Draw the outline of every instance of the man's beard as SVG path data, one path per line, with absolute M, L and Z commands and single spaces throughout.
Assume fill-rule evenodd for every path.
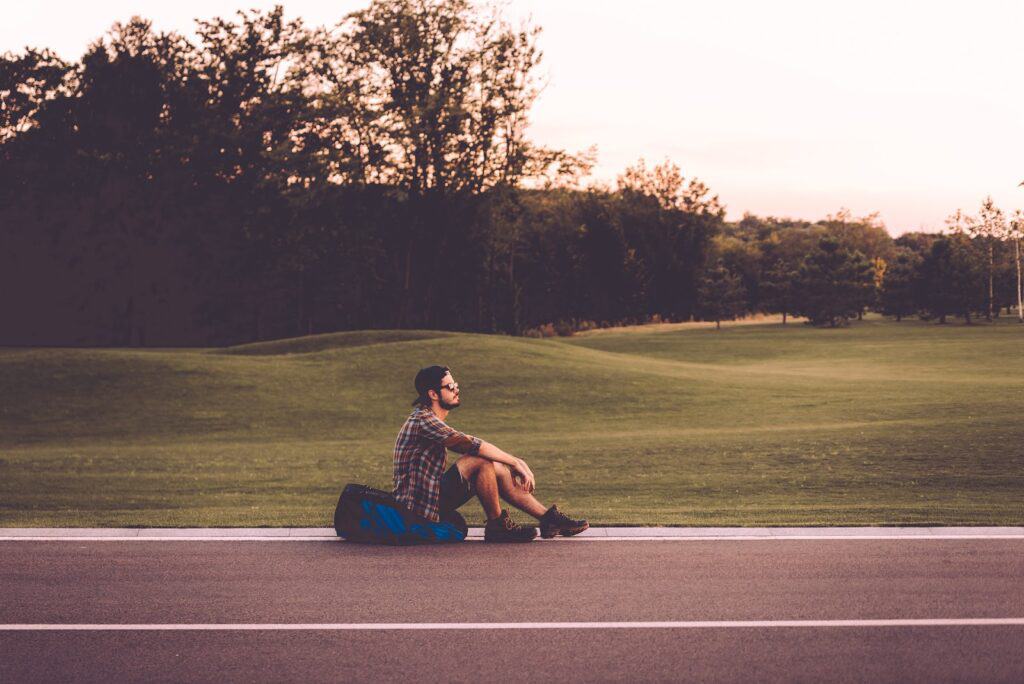
M 460 406 L 460 403 L 451 404 L 447 402 L 442 398 L 439 398 L 439 404 L 441 408 L 447 411 L 450 411 Z

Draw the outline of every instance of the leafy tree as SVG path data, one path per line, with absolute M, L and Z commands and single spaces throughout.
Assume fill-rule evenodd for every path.
M 536 44 L 537 28 L 514 29 L 499 19 L 481 14 L 468 0 L 421 2 L 414 0 L 374 0 L 367 9 L 350 14 L 333 38 L 327 38 L 329 61 L 318 72 L 333 88 L 332 102 L 338 107 L 340 144 L 355 157 L 351 169 L 357 179 L 376 179 L 409 192 L 410 220 L 397 224 L 392 240 L 400 246 L 397 279 L 402 283 L 402 301 L 397 309 L 396 324 L 438 324 L 443 285 L 440 280 L 444 255 L 453 242 L 465 241 L 465 198 L 501 185 L 515 185 L 540 163 L 558 158 L 535 148 L 525 138 L 529 110 L 537 93 L 534 72 L 541 56 Z
M 648 170 L 645 161 L 641 157 L 636 164 L 626 169 L 618 178 L 617 184 L 620 192 L 631 192 L 655 199 L 662 208 L 668 210 L 678 210 L 691 214 L 713 216 L 717 218 L 724 217 L 725 209 L 721 204 L 717 195 L 709 196 L 710 190 L 704 183 L 697 179 L 686 180 L 678 166 L 668 160 Z
M 1014 257 L 1016 276 L 1016 286 L 1015 290 L 1018 318 L 1020 322 L 1024 323 L 1024 286 L 1022 282 L 1021 239 L 1024 238 L 1024 212 L 1017 210 L 1014 214 L 1009 226 L 1008 238 L 1014 243 Z
M 623 227 L 628 242 L 642 264 L 645 283 L 646 313 L 658 314 L 664 320 L 685 319 L 693 315 L 698 304 L 697 290 L 701 271 L 709 253 L 713 237 L 721 231 L 725 211 L 716 195 L 711 195 L 708 187 L 697 179 L 686 179 L 677 165 L 667 160 L 650 170 L 641 158 L 636 164 L 626 169 L 618 178 L 616 196 L 623 215 Z
M 897 252 L 901 249 L 908 249 L 921 259 L 930 252 L 932 244 L 942 236 L 936 233 L 916 232 L 912 231 L 903 234 L 894 240 L 894 242 Z
M 760 310 L 762 295 L 761 289 L 763 256 L 758 243 L 728 236 L 718 235 L 713 239 L 711 253 L 711 261 L 721 260 L 730 272 L 740 277 L 747 298 L 745 310 Z
M 876 295 L 880 287 L 887 265 L 894 257 L 894 242 L 876 213 L 857 219 L 853 218 L 851 212 L 845 208 L 839 210 L 836 215 L 829 215 L 822 223 L 827 233 L 835 238 L 843 248 L 850 252 L 860 252 L 870 261 L 874 270 L 875 290 L 863 290 L 862 305 L 857 315 L 859 321 L 862 317 L 863 311 L 876 304 Z
M 590 193 L 582 197 L 578 207 L 579 224 L 575 246 L 576 261 L 579 272 L 579 293 L 582 307 L 576 311 L 577 317 L 607 321 L 619 321 L 640 316 L 643 310 L 638 306 L 642 297 L 642 267 L 635 250 L 628 245 L 614 199 L 595 193 Z
M 834 215 L 829 215 L 820 224 L 828 234 L 834 237 L 845 250 L 852 252 L 859 251 L 871 261 L 882 259 L 885 263 L 895 257 L 893 240 L 876 213 L 860 218 L 854 218 L 848 209 L 842 208 Z
M 74 77 L 74 68 L 50 50 L 38 50 L 29 48 L 22 56 L 8 52 L 0 55 L 0 145 L 39 127 L 51 113 L 57 113 L 49 106 L 58 98 L 67 95 Z
M 746 234 L 757 242 L 761 256 L 760 270 L 762 274 L 760 286 L 761 298 L 759 302 L 765 311 L 782 313 L 784 324 L 789 314 L 793 313 L 797 295 L 796 280 L 800 266 L 807 254 L 811 253 L 825 234 L 823 227 L 808 222 L 770 217 L 764 220 L 747 214 L 737 227 L 741 235 Z
M 978 216 L 963 216 L 958 210 L 948 221 L 956 232 L 962 232 L 971 237 L 973 242 L 983 254 L 987 288 L 984 300 L 986 320 L 992 321 L 995 302 L 995 251 L 997 242 L 1005 238 L 1007 227 L 1003 213 L 989 196 L 982 203 Z

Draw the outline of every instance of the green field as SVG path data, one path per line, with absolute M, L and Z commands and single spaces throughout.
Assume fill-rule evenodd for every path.
M 352 480 L 390 489 L 393 440 L 414 396 L 411 379 L 419 367 L 433 363 L 451 365 L 462 388 L 464 405 L 448 421 L 529 461 L 537 477 L 539 497 L 602 524 L 762 525 L 909 524 L 1024 524 L 1024 327 L 1006 320 L 972 326 L 869 320 L 841 330 L 777 324 L 724 326 L 720 332 L 701 327 L 659 326 L 604 331 L 563 339 L 534 339 L 421 331 L 377 331 L 334 334 L 215 350 L 1 349 L 0 363 L 0 526 L 328 526 L 340 487 Z M 480 521 L 479 505 L 464 507 L 471 521 Z

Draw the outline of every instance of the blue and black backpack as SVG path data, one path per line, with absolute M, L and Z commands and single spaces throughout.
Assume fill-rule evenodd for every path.
M 439 522 L 433 522 L 410 511 L 389 493 L 363 485 L 349 483 L 344 489 L 339 499 L 334 518 L 334 526 L 338 535 L 348 541 L 390 545 L 403 545 L 453 543 L 465 540 L 468 532 L 466 521 L 457 511 L 444 512 Z

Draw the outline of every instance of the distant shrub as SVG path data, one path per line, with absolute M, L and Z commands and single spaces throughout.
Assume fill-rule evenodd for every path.
M 554 324 L 554 330 L 557 335 L 561 337 L 565 337 L 573 335 L 575 331 L 575 328 L 572 322 L 561 320 Z
M 522 334 L 526 337 L 539 338 L 554 337 L 559 333 L 557 333 L 554 325 L 550 323 L 546 323 L 539 326 L 525 329 Z
M 639 321 L 629 320 L 610 321 L 604 320 L 597 321 L 589 319 L 560 320 L 554 323 L 545 323 L 541 325 L 525 329 L 521 334 L 525 337 L 536 338 L 555 337 L 553 336 L 567 337 L 579 332 L 636 324 Z M 664 320 L 655 315 L 653 322 L 660 322 Z

